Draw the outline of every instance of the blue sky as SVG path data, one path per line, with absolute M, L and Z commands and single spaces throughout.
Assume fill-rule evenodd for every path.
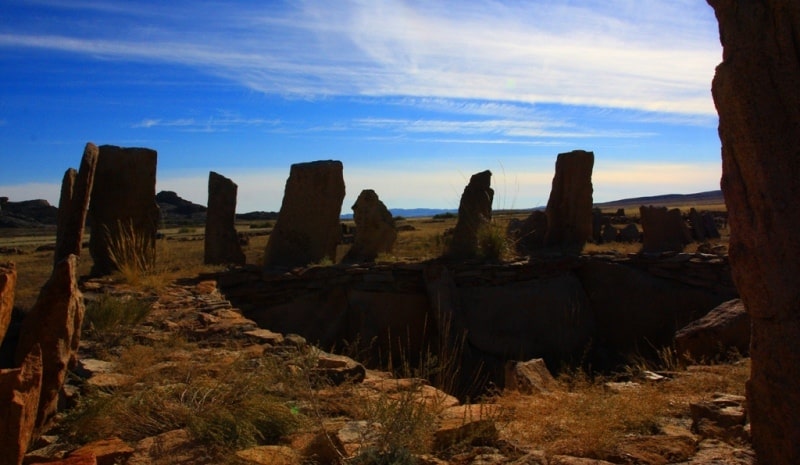
M 56 204 L 63 171 L 78 164 L 85 143 L 149 147 L 158 151 L 158 190 L 172 190 L 197 203 L 206 204 L 208 170 L 217 171 L 239 184 L 238 211 L 278 210 L 291 163 L 327 159 L 342 160 L 347 190 L 344 214 L 362 189 L 374 189 L 388 207 L 455 208 L 470 174 L 489 168 L 494 174 L 495 208 L 527 208 L 547 203 L 557 153 L 578 149 L 595 151 L 594 199 L 604 201 L 636 196 L 696 192 L 719 188 L 720 146 L 710 84 L 721 53 L 713 11 L 704 1 L 692 0 L 402 1 L 398 0 L 240 1 L 3 0 L 0 6 L 0 194 L 16 201 L 42 197 Z

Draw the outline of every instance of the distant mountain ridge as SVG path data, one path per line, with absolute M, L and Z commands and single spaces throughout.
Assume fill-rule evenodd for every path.
M 724 203 L 724 197 L 721 190 L 716 190 L 690 194 L 671 194 L 643 197 L 630 198 L 601 203 L 595 203 L 593 207 L 600 208 L 611 208 L 634 205 L 655 206 L 684 205 L 698 205 Z

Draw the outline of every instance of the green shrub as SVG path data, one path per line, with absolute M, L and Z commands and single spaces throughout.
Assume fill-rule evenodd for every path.
M 110 343 L 116 340 L 123 335 L 128 327 L 138 324 L 149 314 L 152 305 L 149 300 L 130 296 L 115 296 L 108 294 L 102 294 L 95 299 L 87 301 L 84 322 L 91 335 L 97 339 Z

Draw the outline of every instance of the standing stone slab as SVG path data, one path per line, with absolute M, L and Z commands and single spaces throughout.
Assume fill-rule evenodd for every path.
M 665 207 L 640 206 L 640 215 L 643 237 L 642 253 L 655 253 L 671 251 L 682 251 L 685 245 L 691 242 L 691 234 L 678 209 L 669 210 Z
M 29 353 L 23 358 L 20 368 L 0 370 L 0 464 L 22 464 L 25 453 L 34 433 L 43 375 L 42 354 L 39 345 L 34 345 Z
M 397 232 L 392 214 L 380 200 L 374 190 L 367 189 L 362 191 L 352 208 L 354 213 L 353 217 L 356 224 L 356 229 L 354 243 L 343 260 L 349 262 L 373 262 L 379 254 L 391 252 L 397 237 Z
M 157 154 L 154 150 L 143 148 L 123 148 L 115 146 L 105 145 L 100 146 L 89 211 L 91 226 L 90 251 L 93 261 L 92 275 L 106 275 L 118 270 L 123 266 L 129 266 L 143 271 L 152 268 L 155 262 L 155 243 L 160 213 L 155 196 Z
M 465 188 L 460 201 L 458 220 L 454 230 L 448 255 L 455 258 L 470 258 L 476 256 L 478 251 L 478 236 L 480 229 L 490 224 L 492 216 L 492 205 L 494 192 L 491 188 L 491 172 L 487 170 L 471 176 L 469 183 Z
M 54 265 L 71 254 L 80 256 L 87 214 L 99 153 L 99 149 L 93 143 L 87 143 L 84 151 L 79 170 L 68 169 L 63 178 L 58 210 L 56 247 L 54 255 Z
M 345 194 L 345 186 L 343 176 L 343 166 L 340 161 L 328 160 L 294 164 L 291 168 L 277 222 L 270 236 L 265 252 L 264 263 L 266 268 L 277 266 L 303 266 L 321 261 L 326 258 L 336 260 L 336 247 L 340 240 L 341 234 L 340 221 L 341 207 Z
M 0 263 L 0 344 L 2 344 L 11 321 L 15 294 L 16 276 L 17 278 L 16 268 L 13 263 Z
M 16 352 L 16 361 L 19 366 L 37 344 L 41 347 L 43 369 L 41 394 L 35 426 L 40 429 L 56 413 L 59 393 L 64 383 L 67 372 L 77 361 L 77 353 L 80 337 L 80 332 L 85 310 L 83 297 L 77 285 L 77 256 L 71 255 L 56 265 L 50 278 L 43 287 L 32 309 L 23 321 Z
M 548 228 L 545 237 L 545 246 L 553 248 L 558 248 L 567 253 L 578 253 L 582 250 L 584 245 L 592 236 L 592 220 L 593 188 L 591 179 L 594 161 L 594 152 L 576 150 L 571 152 L 558 154 L 552 186 L 546 210 Z
M 713 98 L 719 114 L 719 133 L 722 145 L 722 187 L 729 215 L 730 237 L 729 257 L 736 286 L 751 318 L 751 377 L 747 387 L 753 445 L 759 463 L 777 465 L 800 463 L 800 302 L 800 203 L 797 196 L 800 191 L 800 32 L 800 3 L 796 0 L 709 0 L 718 20 L 724 60 L 717 68 L 712 87 Z
M 245 259 L 235 227 L 235 215 L 238 186 L 231 180 L 213 171 L 209 173 L 208 194 L 208 206 L 205 231 L 204 264 L 230 264 L 245 265 Z

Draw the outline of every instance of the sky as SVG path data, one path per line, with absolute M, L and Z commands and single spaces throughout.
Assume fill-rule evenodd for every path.
M 3 0 L 0 4 L 0 195 L 15 201 L 43 198 L 57 206 L 61 179 L 66 168 L 78 166 L 86 142 L 155 149 L 158 153 L 157 190 L 171 190 L 196 203 L 207 204 L 208 171 L 216 171 L 238 183 L 238 211 L 278 211 L 291 164 L 326 159 L 342 160 L 347 193 L 342 210 L 346 214 L 362 189 L 374 189 L 389 208 L 457 208 L 461 194 L 472 173 L 489 169 L 493 172 L 494 208 L 528 208 L 547 204 L 557 154 L 577 149 L 594 151 L 594 201 L 653 195 L 718 190 L 721 170 L 718 122 L 710 91 L 714 70 L 721 57 L 717 23 L 707 2 L 696 0 L 462 0 L 458 1 L 366 0 L 213 1 L 199 0 Z

